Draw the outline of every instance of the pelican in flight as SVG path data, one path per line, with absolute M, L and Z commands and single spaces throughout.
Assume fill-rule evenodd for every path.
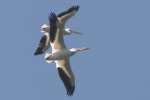
M 50 25 L 46 24 L 43 24 L 41 27 L 41 32 L 45 34 L 41 37 L 41 38 L 39 42 L 38 46 L 35 51 L 34 54 L 35 55 L 40 55 L 44 53 L 48 50 L 49 47 L 50 49 L 50 34 L 49 36 L 50 29 Z M 82 35 L 82 33 L 76 31 L 70 28 L 65 28 L 63 34 L 66 35 L 71 35 L 72 33 L 80 35 Z M 59 16 L 56 17 L 61 18 L 62 14 L 63 13 L 65 12 L 63 12 L 57 15 Z
M 56 61 L 54 60 L 60 60 L 64 58 L 66 56 L 70 57 L 71 56 L 77 53 L 82 52 L 90 49 L 85 47 L 84 47 L 82 48 L 73 48 L 66 50 L 64 50 L 52 53 L 45 53 L 45 57 L 44 57 L 46 61 L 46 63 L 52 63 Z
M 64 28 L 66 21 L 74 15 L 78 11 L 79 7 L 78 4 L 77 6 L 73 6 L 71 7 L 66 11 L 62 13 L 57 16 L 56 15 L 56 14 L 52 12 L 52 14 L 51 12 L 49 16 L 50 32 L 50 44 L 52 48 L 52 54 L 55 54 L 57 52 L 62 52 L 62 51 L 66 52 L 70 52 L 67 48 L 64 42 L 63 34 L 64 32 Z M 56 60 L 53 61 L 56 63 L 56 67 L 58 71 L 58 73 L 60 77 L 63 82 L 66 89 L 67 93 L 68 96 L 72 96 L 74 92 L 75 88 L 75 78 L 73 73 L 71 69 L 69 60 L 70 56 L 66 54 L 65 53 L 65 57 L 64 55 L 63 58 Z M 72 51 L 77 51 L 74 49 L 72 49 Z M 50 59 L 49 57 L 46 59 Z

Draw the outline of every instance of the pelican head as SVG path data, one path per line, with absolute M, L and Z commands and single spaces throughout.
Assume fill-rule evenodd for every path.
M 47 24 L 43 24 L 40 29 L 41 29 L 41 32 L 49 32 L 50 26 Z
M 82 33 L 76 31 L 71 29 L 72 28 L 65 28 L 65 32 L 69 35 L 72 33 L 80 35 L 82 35 Z

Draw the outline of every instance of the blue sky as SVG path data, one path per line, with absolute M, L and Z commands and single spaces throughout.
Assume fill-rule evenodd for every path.
M 150 6 L 149 7 L 150 1 L 146 0 L 85 0 L 39 0 L 0 0 L 0 42 L 1 48 L 0 57 L 1 61 L 0 66 L 0 100 L 52 100 L 50 99 L 59 100 L 89 100 L 93 99 L 104 100 L 150 100 L 150 45 L 149 47 L 150 39 L 150 12 L 149 14 Z M 76 77 L 76 89 L 73 97 L 67 97 L 65 89 L 61 81 L 58 76 L 57 71 L 55 68 L 55 64 L 46 64 L 44 61 L 43 56 L 33 56 L 34 51 L 42 35 L 40 32 L 40 25 L 48 22 L 48 14 L 52 11 L 58 13 L 76 4 L 80 4 L 80 9 L 76 16 L 69 20 L 66 26 L 70 27 L 85 34 L 81 36 L 74 35 L 65 37 L 65 40 L 68 47 L 81 47 L 85 46 L 91 48 L 91 50 L 85 53 L 76 55 L 71 58 L 71 65 Z

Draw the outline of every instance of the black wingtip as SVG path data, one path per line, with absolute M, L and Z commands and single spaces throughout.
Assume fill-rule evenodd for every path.
M 73 95 L 75 88 L 76 87 L 72 87 L 68 92 L 67 90 L 67 95 L 69 96 L 73 96 Z
M 43 54 L 41 53 L 35 52 L 34 54 L 35 56 Z
M 79 5 L 75 5 L 73 6 L 72 6 L 67 10 L 57 15 L 59 17 L 60 17 L 66 14 L 74 11 L 78 11 L 80 7 Z
M 58 70 L 59 75 L 63 82 L 66 89 L 67 93 L 68 96 L 72 96 L 75 90 L 75 86 L 71 84 L 71 80 L 70 79 L 66 74 L 61 68 L 57 68 Z
M 49 16 L 49 18 L 50 24 L 55 22 L 57 19 L 57 17 L 55 13 L 53 12 L 51 12 Z
M 76 5 L 72 6 L 70 9 L 69 7 L 69 11 L 74 11 L 72 10 L 77 11 L 78 11 L 80 7 L 79 5 Z
M 38 49 L 34 52 L 35 57 L 36 55 L 40 55 L 44 52 L 39 48 L 36 48 Z
M 57 21 L 57 17 L 55 13 L 53 12 L 51 12 L 49 16 L 49 23 L 51 27 L 50 28 L 50 41 L 53 42 L 54 42 L 57 29 L 57 24 L 56 23 Z

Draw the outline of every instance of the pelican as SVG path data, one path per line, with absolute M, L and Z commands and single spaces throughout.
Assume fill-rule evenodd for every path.
M 77 53 L 82 52 L 90 49 L 85 47 L 84 47 L 82 48 L 73 48 L 66 50 L 59 51 L 54 53 L 45 53 L 45 57 L 44 57 L 47 63 L 52 63 L 56 60 L 60 60 L 64 58 L 66 56 L 70 57 L 71 56 Z
M 43 52 L 47 52 L 45 51 L 50 47 L 49 40 L 50 40 L 49 33 L 49 26 L 46 24 L 45 24 L 41 26 L 41 32 L 45 34 L 41 37 L 41 38 L 37 48 L 36 49 L 34 53 L 34 55 L 39 55 L 45 53 Z
M 37 48 L 36 49 L 34 53 L 34 55 L 40 55 L 44 53 L 48 50 L 49 47 L 50 49 L 50 34 L 49 36 L 50 29 L 49 31 L 50 27 L 48 24 L 43 24 L 41 27 L 41 32 L 45 34 L 41 37 L 41 38 Z M 82 33 L 76 31 L 71 29 L 72 28 L 65 28 L 63 34 L 66 35 L 71 35 L 72 33 L 80 35 L 82 35 Z
M 34 53 L 34 55 L 40 55 L 46 52 L 46 51 L 50 46 L 49 42 L 50 40 L 49 41 L 50 37 L 49 33 L 50 31 L 50 25 L 46 24 L 43 24 L 41 27 L 41 32 L 45 34 L 41 37 L 41 38 L 37 48 L 36 49 Z M 75 13 L 79 8 L 79 6 L 74 6 L 65 11 L 58 14 L 57 17 L 60 21 L 61 20 L 62 23 L 65 24 L 65 22 L 69 17 L 74 15 Z M 71 35 L 72 33 L 80 35 L 81 35 L 83 34 L 70 28 L 66 28 L 64 29 L 63 27 L 63 32 L 61 32 L 65 35 Z M 75 9 L 77 10 L 74 10 Z
M 78 4 L 77 6 L 73 6 L 71 7 L 66 11 L 65 11 L 57 16 L 56 15 L 55 13 L 51 12 L 49 16 L 50 32 L 50 44 L 52 48 L 52 54 L 53 54 L 60 51 L 65 51 L 67 52 L 68 50 L 64 42 L 63 35 L 62 33 L 64 33 L 64 27 L 67 20 L 74 15 L 78 11 L 79 7 Z M 58 71 L 58 73 L 60 77 L 63 82 L 66 89 L 67 93 L 68 96 L 72 96 L 74 92 L 75 88 L 75 78 L 73 73 L 71 69 L 69 60 L 70 56 L 66 56 L 68 55 L 65 56 L 61 59 L 53 61 L 56 63 L 56 67 Z

